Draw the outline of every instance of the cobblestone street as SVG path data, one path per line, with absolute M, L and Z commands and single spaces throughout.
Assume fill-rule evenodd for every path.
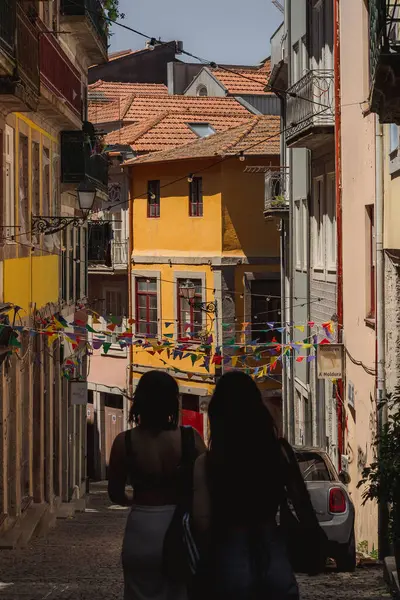
M 104 486 L 95 486 L 92 491 L 86 513 L 78 514 L 72 519 L 57 521 L 57 527 L 45 538 L 36 538 L 30 547 L 13 552 L 3 551 L 0 555 L 0 600 L 122 600 L 122 580 L 119 555 L 126 515 L 126 511 L 110 506 Z M 366 568 L 359 570 L 353 575 L 332 572 L 316 578 L 299 577 L 303 600 L 382 600 L 390 597 L 383 583 L 381 569 Z

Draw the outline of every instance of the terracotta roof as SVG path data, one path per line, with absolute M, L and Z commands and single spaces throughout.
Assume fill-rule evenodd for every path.
M 168 88 L 163 84 L 134 83 L 112 82 L 106 82 L 98 79 L 98 81 L 88 86 L 89 101 L 98 102 L 103 102 L 112 101 L 118 99 L 119 97 L 134 94 L 142 94 L 154 96 L 168 96 Z
M 124 50 L 113 52 L 114 53 L 109 53 L 108 58 L 108 62 L 122 58 L 135 53 L 143 51 L 143 49 L 141 50 L 137 50 L 133 51 L 132 49 L 126 49 L 128 50 Z
M 98 123 L 110 123 L 123 120 L 127 110 L 129 107 L 133 99 L 133 95 L 128 95 L 124 96 L 121 96 L 118 100 L 110 102 L 90 102 L 88 108 L 88 113 L 89 121 L 95 124 Z
M 155 163 L 200 158 L 207 158 L 217 156 L 233 155 L 243 152 L 247 155 L 280 155 L 280 118 L 276 116 L 261 116 L 252 117 L 244 123 L 221 133 L 216 134 L 176 148 L 146 155 L 129 160 L 124 165 L 133 165 L 147 163 Z
M 148 119 L 122 128 L 107 135 L 104 141 L 110 145 L 117 144 L 130 146 L 138 153 L 159 151 L 186 144 L 199 139 L 198 135 L 190 128 L 189 123 L 208 123 L 217 133 L 236 126 L 244 122 L 248 122 L 252 117 L 249 112 L 226 115 L 210 114 L 176 113 L 172 111 L 163 111 L 152 116 Z
M 240 69 L 229 70 L 221 69 L 212 69 L 211 72 L 215 78 L 222 83 L 229 93 L 233 95 L 245 94 L 265 95 L 269 93 L 264 91 L 269 73 L 266 68 L 256 70 Z
M 162 110 L 166 110 L 180 114 L 206 115 L 239 116 L 243 115 L 248 116 L 250 112 L 233 98 L 209 97 L 196 97 L 172 95 L 159 98 L 144 97 L 141 95 L 136 95 L 125 115 L 126 121 L 139 121 L 144 118 L 157 114 Z

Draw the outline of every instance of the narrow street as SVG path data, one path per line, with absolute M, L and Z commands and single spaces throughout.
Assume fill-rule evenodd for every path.
M 97 485 L 92 488 L 89 505 L 85 513 L 77 514 L 73 519 L 59 520 L 55 529 L 45 538 L 36 538 L 30 547 L 13 552 L 2 552 L 0 556 L 0 600 L 117 600 L 122 600 L 122 579 L 119 558 L 120 548 L 127 511 L 113 507 L 109 502 L 104 485 Z M 299 577 L 303 600 L 318 600 L 322 597 L 326 600 L 382 600 L 390 597 L 383 583 L 380 569 L 367 568 L 359 570 L 353 575 L 331 572 L 315 578 Z

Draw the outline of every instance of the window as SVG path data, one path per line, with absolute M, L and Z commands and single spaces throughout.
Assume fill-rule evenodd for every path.
M 40 144 L 34 140 L 32 143 L 32 206 L 34 215 L 41 215 L 40 208 Z
M 207 137 L 214 134 L 215 133 L 215 129 L 208 123 L 187 123 L 187 124 L 190 128 L 198 137 L 202 138 Z
M 302 250 L 303 264 L 303 269 L 306 270 L 308 269 L 308 204 L 307 199 L 301 199 L 301 216 L 302 234 L 303 252 Z
M 64 301 L 68 301 L 67 292 L 68 263 L 67 239 L 67 233 L 65 229 L 61 231 L 62 247 L 62 260 L 61 267 L 62 271 L 61 275 L 62 283 L 62 298 Z
M 258 339 L 260 343 L 264 343 L 271 342 L 273 338 L 280 341 L 282 335 L 277 331 L 271 331 L 268 327 L 267 323 L 271 321 L 274 322 L 280 322 L 281 318 L 280 314 L 281 310 L 281 284 L 279 279 L 272 280 L 268 279 L 256 279 L 251 281 L 250 285 L 251 301 L 251 339 Z
M 150 336 L 156 336 L 158 331 L 158 319 L 157 296 L 157 280 L 154 278 L 136 278 L 136 321 L 137 333 Z
M 71 226 L 69 233 L 68 257 L 69 277 L 69 300 L 72 301 L 74 300 L 74 259 L 73 261 L 74 255 L 74 230 Z
M 295 239 L 295 253 L 296 251 L 295 259 L 296 269 L 301 271 L 303 264 L 303 245 L 302 234 L 303 234 L 301 221 L 302 213 L 301 215 L 302 208 L 300 199 L 294 202 L 295 211 L 294 212 L 294 221 L 295 233 L 294 231 Z
M 42 157 L 43 181 L 43 189 L 42 198 L 43 196 L 42 213 L 44 215 L 50 215 L 50 205 L 50 153 L 49 148 L 43 147 Z
M 300 73 L 300 77 L 302 77 L 308 70 L 308 63 L 307 44 L 307 40 L 306 36 L 301 37 L 300 48 L 300 55 L 301 53 L 300 62 L 301 68 Z
M 106 309 L 107 315 L 110 315 L 114 317 L 123 317 L 124 309 L 122 305 L 122 294 L 120 290 L 116 289 L 105 289 L 105 295 Z
M 301 75 L 301 71 L 300 60 L 301 56 L 299 50 L 299 44 L 298 42 L 293 45 L 293 72 L 292 83 L 296 82 L 300 79 Z
M 87 297 L 88 293 L 88 231 L 86 226 L 83 230 L 84 241 L 83 256 L 84 266 L 83 270 L 84 276 L 84 285 L 83 292 L 85 297 Z
M 313 452 L 305 452 L 297 451 L 296 456 L 304 481 L 331 481 L 332 479 L 331 473 L 321 455 Z
M 78 301 L 81 297 L 81 228 L 78 227 L 76 230 L 75 243 L 75 258 L 74 262 L 75 268 L 75 297 Z
M 206 97 L 208 96 L 208 92 L 207 88 L 204 84 L 200 84 L 199 86 L 198 84 L 196 91 L 196 95 L 199 97 Z
M 23 134 L 20 134 L 19 139 L 19 218 L 20 234 L 24 234 L 28 231 L 29 215 L 29 203 L 28 180 L 29 148 L 28 150 L 28 137 Z M 26 241 L 26 237 L 24 236 L 20 239 L 24 242 Z
M 15 227 L 15 197 L 14 174 L 14 130 L 6 124 L 5 131 L 5 179 L 6 187 L 5 191 L 6 195 L 6 209 L 5 213 L 6 223 L 6 236 L 9 237 L 15 234 L 14 225 Z
M 148 218 L 160 218 L 160 180 L 153 180 L 148 182 Z
M 189 185 L 189 216 L 194 217 L 203 217 L 203 198 L 202 181 L 202 177 L 193 177 Z
M 324 209 L 324 177 L 319 177 L 314 179 L 313 194 L 313 248 L 314 252 L 313 255 L 314 269 L 323 270 L 324 266 L 324 238 L 323 231 Z
M 390 153 L 391 153 L 398 149 L 399 143 L 399 130 L 398 126 L 394 124 L 390 124 Z
M 200 279 L 178 279 L 177 284 L 178 282 L 177 288 L 178 300 L 177 304 L 178 308 L 178 335 L 179 339 L 184 339 L 189 337 L 192 339 L 198 339 L 200 331 L 203 329 L 203 314 L 199 307 L 195 306 L 196 302 L 203 302 L 202 287 L 202 283 Z M 180 288 L 186 284 L 188 281 L 195 286 L 195 294 L 193 300 L 189 300 L 181 296 Z
M 374 210 L 374 205 L 366 205 L 367 221 L 367 229 L 366 233 L 367 241 L 368 273 L 367 289 L 368 289 L 367 303 L 368 301 L 367 310 L 367 318 L 375 319 L 375 291 L 376 293 L 375 284 L 375 267 L 376 263 L 375 242 L 375 233 Z
M 335 173 L 330 173 L 327 178 L 327 194 L 326 227 L 326 268 L 330 271 L 336 272 L 337 243 L 336 226 L 336 202 Z

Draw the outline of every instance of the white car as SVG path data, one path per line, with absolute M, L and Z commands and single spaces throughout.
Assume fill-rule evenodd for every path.
M 293 447 L 294 451 L 318 519 L 329 540 L 329 556 L 335 560 L 339 572 L 351 572 L 355 570 L 356 564 L 356 552 L 354 526 L 355 516 L 355 511 L 353 503 L 348 493 L 347 486 L 350 482 L 350 476 L 345 471 L 338 474 L 328 454 L 318 449 L 301 447 Z

